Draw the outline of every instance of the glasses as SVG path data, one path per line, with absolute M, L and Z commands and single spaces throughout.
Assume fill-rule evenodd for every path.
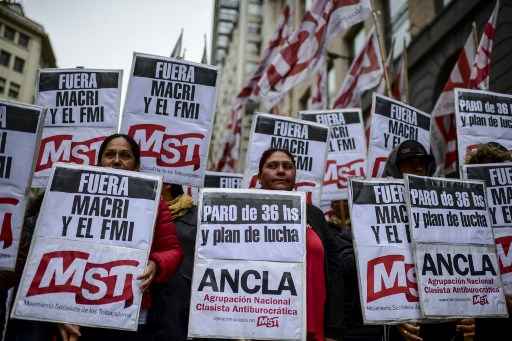
M 271 161 L 267 163 L 265 163 L 264 168 L 273 169 L 277 169 L 281 166 L 284 170 L 293 170 L 295 169 L 295 165 L 293 162 L 289 161 Z

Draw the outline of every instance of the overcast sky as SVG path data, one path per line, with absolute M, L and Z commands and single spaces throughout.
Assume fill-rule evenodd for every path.
M 26 16 L 43 25 L 49 35 L 57 60 L 58 67 L 70 67 L 81 66 L 95 68 L 104 68 L 123 69 L 123 94 L 126 90 L 132 58 L 133 51 L 169 56 L 182 28 L 184 29 L 184 48 L 186 48 L 186 59 L 197 62 L 201 59 L 204 43 L 203 35 L 207 33 L 208 51 L 208 59 L 210 52 L 210 44 L 213 15 L 213 0 L 66 0 L 18 0 L 24 7 Z

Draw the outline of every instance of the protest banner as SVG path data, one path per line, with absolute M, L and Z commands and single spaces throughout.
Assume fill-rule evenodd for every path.
M 35 155 L 41 132 L 44 115 L 42 107 L 0 100 L 0 270 L 14 270 L 15 266 L 26 203 L 26 196 L 28 192 L 34 166 Z
M 260 187 L 257 175 L 259 171 L 259 161 L 264 151 L 273 148 L 286 149 L 295 157 L 296 173 L 296 189 L 308 193 L 307 201 L 318 206 L 320 205 L 321 187 L 324 177 L 328 143 L 328 127 L 317 123 L 281 116 L 258 113 L 252 123 L 246 159 L 246 165 L 243 182 L 243 187 L 254 188 Z
M 243 174 L 233 173 L 215 172 L 207 171 L 205 172 L 204 187 L 207 188 L 241 188 L 242 178 L 243 180 Z
M 216 93 L 218 81 L 218 68 L 212 66 L 194 63 L 187 61 L 138 53 L 134 53 L 130 77 L 121 125 L 121 131 L 133 137 L 141 149 L 141 171 L 154 173 L 162 175 L 165 182 L 199 187 L 203 185 L 216 103 Z
M 425 317 L 434 319 L 438 318 L 495 317 L 508 317 L 505 299 L 499 271 L 498 262 L 494 245 L 443 244 L 439 243 L 417 243 L 415 247 L 415 255 L 421 308 Z
M 352 220 L 352 229 L 353 233 L 360 292 L 361 305 L 365 324 L 392 324 L 421 319 L 417 284 L 411 246 L 411 241 L 405 199 L 405 188 L 403 180 L 389 179 L 368 180 L 352 178 L 349 181 L 349 204 Z
M 464 179 L 484 180 L 487 190 L 487 200 L 497 251 L 502 282 L 504 286 L 505 294 L 512 295 L 512 251 L 510 247 L 512 242 L 512 163 L 496 163 L 492 164 L 470 165 L 463 166 Z
M 30 250 L 15 301 L 12 317 L 32 320 L 70 323 L 79 325 L 136 331 L 142 295 L 137 278 L 145 268 L 152 242 L 162 183 L 161 177 L 123 170 L 57 163 L 53 168 L 39 214 Z
M 366 144 L 362 117 L 360 109 L 341 109 L 340 110 L 310 111 L 298 112 L 301 119 L 318 123 L 323 124 L 329 127 L 329 133 L 328 152 L 323 182 L 322 189 L 321 200 L 325 201 L 330 200 L 348 199 L 348 178 L 351 176 L 364 176 L 366 164 Z
M 406 140 L 413 140 L 417 141 L 423 145 L 428 152 L 430 149 L 430 115 L 415 108 L 390 98 L 374 93 L 373 97 L 371 113 L 371 128 L 368 149 L 368 161 L 366 175 L 373 177 L 382 177 L 387 159 L 392 150 Z
M 482 244 L 489 245 L 494 243 L 490 220 L 487 205 L 485 184 L 481 181 L 452 179 L 428 177 L 405 174 L 406 199 L 412 237 L 415 242 L 432 242 Z
M 38 79 L 36 104 L 45 107 L 47 111 L 45 122 L 45 127 L 113 127 L 117 128 L 120 109 L 120 100 L 122 81 L 122 70 L 78 69 L 40 69 Z
M 36 92 L 36 104 L 45 107 L 47 111 L 43 132 L 32 184 L 33 187 L 46 187 L 53 162 L 67 162 L 82 165 L 95 165 L 98 151 L 102 141 L 108 136 L 117 131 L 119 117 L 122 80 L 122 70 L 84 69 L 43 69 L 39 70 Z
M 472 152 L 480 144 L 484 144 L 490 142 L 497 142 L 512 151 L 512 95 L 486 91 L 463 89 L 456 88 L 455 91 L 455 106 L 459 168 L 465 164 L 467 154 Z
M 189 322 L 189 337 L 273 340 L 306 340 L 305 251 L 306 224 L 305 211 L 305 194 L 301 192 L 230 189 L 204 189 L 200 193 L 194 269 Z

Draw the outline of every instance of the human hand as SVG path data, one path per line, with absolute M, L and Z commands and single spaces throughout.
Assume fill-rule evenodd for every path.
M 326 336 L 325 341 L 337 341 L 335 339 L 329 338 L 328 339 Z
M 142 291 L 144 291 L 148 288 L 155 276 L 157 271 L 157 267 L 156 263 L 152 260 L 149 260 L 148 264 L 147 265 L 143 274 L 136 278 L 139 280 L 143 280 L 142 281 L 139 286 Z
M 423 340 L 419 335 L 420 330 L 420 326 L 418 324 L 412 323 L 403 323 L 405 324 L 400 324 L 398 328 L 400 333 L 404 338 L 407 341 L 423 341 Z
M 77 341 L 78 339 L 81 335 L 80 330 L 80 326 L 72 324 L 68 324 L 64 323 L 65 324 L 58 324 L 58 329 L 62 339 L 62 341 Z
M 462 334 L 465 341 L 469 341 L 474 339 L 475 333 L 475 320 L 471 318 L 469 319 L 462 319 L 456 322 L 456 330 L 457 332 Z

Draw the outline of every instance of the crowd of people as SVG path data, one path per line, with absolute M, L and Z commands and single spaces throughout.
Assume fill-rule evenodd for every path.
M 306 271 L 307 341 L 357 341 L 404 340 L 409 341 L 490 340 L 493 332 L 510 325 L 510 319 L 467 319 L 428 323 L 406 323 L 389 326 L 367 325 L 363 323 L 351 229 L 351 221 L 347 200 L 332 202 L 334 214 L 327 222 L 320 208 L 308 204 L 306 211 L 307 230 L 306 235 Z M 138 331 L 133 332 L 84 327 L 74 325 L 11 319 L 4 332 L 6 341 L 81 340 L 164 340 L 179 341 L 187 339 L 188 319 L 194 258 L 194 250 L 197 227 L 197 209 L 191 197 L 183 192 L 181 185 L 165 184 L 162 191 L 149 259 L 144 272 L 138 277 L 140 289 L 144 292 Z M 269 149 L 261 155 L 258 178 L 262 189 L 292 191 L 295 187 L 296 172 L 294 156 L 285 149 Z M 390 155 L 386 165 L 384 177 L 402 178 L 405 173 L 427 176 L 433 175 L 435 168 L 434 159 L 420 143 L 411 140 L 401 143 Z M 7 291 L 18 285 L 30 244 L 43 197 L 43 193 L 31 196 L 25 217 L 16 269 L 12 272 L 0 271 L 0 315 L 5 318 Z M 140 165 L 140 148 L 131 137 L 121 134 L 114 134 L 105 139 L 99 151 L 98 166 L 137 171 Z M 467 157 L 467 164 L 493 163 L 512 161 L 511 155 L 507 149 L 496 143 L 487 143 L 480 146 Z M 511 309 L 511 299 L 507 296 L 507 303 Z

